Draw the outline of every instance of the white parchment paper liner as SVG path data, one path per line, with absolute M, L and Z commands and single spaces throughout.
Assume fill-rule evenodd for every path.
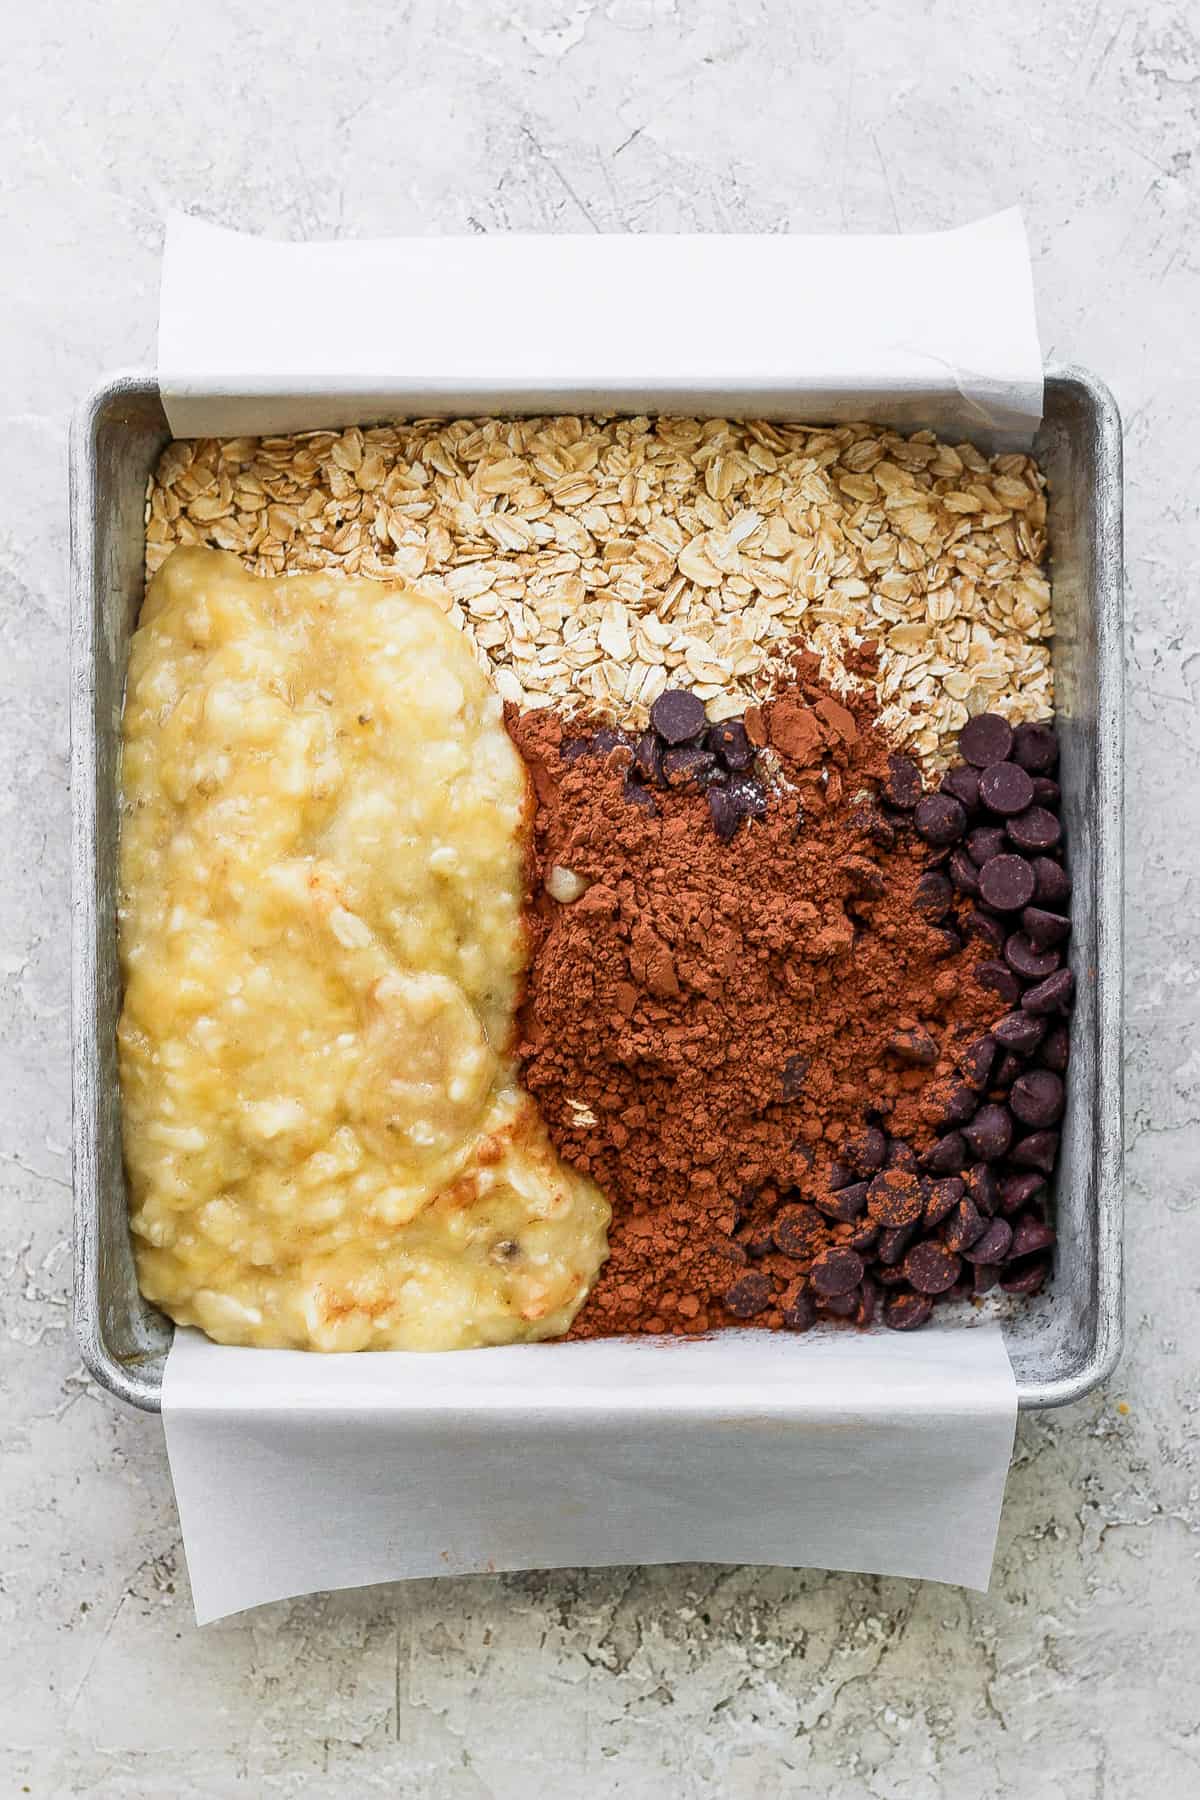
M 912 1336 L 828 1331 L 798 1339 L 744 1330 L 697 1342 L 618 1341 L 415 1355 L 324 1356 L 219 1347 L 180 1330 L 166 1364 L 162 1410 L 198 1620 L 307 1591 L 442 1573 L 690 1560 L 821 1566 L 987 1586 L 1015 1425 L 1016 1383 L 996 1325 L 939 1322 Z M 439 412 L 654 409 L 832 420 L 860 417 L 969 435 L 987 448 L 1027 448 L 1041 416 L 1042 378 L 1027 247 L 1019 214 L 1013 210 L 953 232 L 911 237 L 516 237 L 284 244 L 241 236 L 180 215 L 169 220 L 159 334 L 159 379 L 176 436 L 280 432 Z

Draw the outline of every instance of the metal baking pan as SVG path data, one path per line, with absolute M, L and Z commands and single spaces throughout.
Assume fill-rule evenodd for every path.
M 1057 368 L 1047 372 L 1044 420 L 1034 448 L 1049 478 L 1056 693 L 1062 749 L 1063 805 L 1074 885 L 1072 960 L 1078 987 L 1067 1110 L 1054 1202 L 1059 1236 L 1055 1279 L 1043 1295 L 1000 1312 L 1024 1409 L 1051 1407 L 1076 1399 L 1111 1373 L 1119 1355 L 1122 1329 L 1122 581 L 1122 447 L 1119 415 L 1105 386 L 1082 368 Z M 71 705 L 73 835 L 72 1008 L 76 1330 L 84 1362 L 100 1384 L 117 1397 L 149 1411 L 160 1408 L 162 1370 L 173 1327 L 138 1292 L 127 1223 L 121 1149 L 115 1035 L 120 999 L 115 920 L 120 722 L 128 647 L 142 599 L 144 506 L 147 477 L 170 434 L 154 377 L 131 373 L 105 380 L 79 410 L 72 432 Z M 390 416 L 402 418 L 425 410 L 398 390 Z M 556 410 L 571 410 L 571 396 L 557 395 Z M 962 436 L 973 435 L 964 409 Z M 476 410 L 464 393 L 461 412 Z

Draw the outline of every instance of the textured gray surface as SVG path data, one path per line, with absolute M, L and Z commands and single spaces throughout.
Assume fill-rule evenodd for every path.
M 1190 590 L 1200 558 L 1196 508 L 1200 26 L 1194 7 L 1079 0 L 989 8 L 852 0 L 838 9 L 662 0 L 512 0 L 511 5 L 132 5 L 30 7 L 6 25 L 7 112 L 0 175 L 6 268 L 0 307 L 0 807 L 6 863 L 0 910 L 0 1794 L 109 1796 L 380 1794 L 504 1800 L 542 1784 L 568 1796 L 696 1794 L 1175 1800 L 1200 1790 L 1196 1299 L 1200 1044 L 1196 935 L 1200 642 Z M 1109 1389 L 1070 1410 L 1022 1421 L 991 1595 L 821 1573 L 686 1569 L 425 1583 L 287 1604 L 195 1632 L 157 1420 L 107 1407 L 82 1379 L 67 1326 L 69 1176 L 66 1035 L 65 431 L 68 408 L 102 369 L 152 357 L 160 209 L 181 203 L 226 223 L 299 235 L 469 229 L 920 229 L 952 224 L 1016 198 L 1028 212 L 1046 350 L 1090 364 L 1110 380 L 1126 417 L 1129 602 L 1129 1352 Z

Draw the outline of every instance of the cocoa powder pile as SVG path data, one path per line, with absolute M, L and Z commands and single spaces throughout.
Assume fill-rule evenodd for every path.
M 631 792 L 631 750 L 602 731 L 583 748 L 553 711 L 509 715 L 510 730 L 533 776 L 537 802 L 531 876 L 533 955 L 520 1027 L 523 1076 L 563 1157 L 595 1178 L 613 1202 L 609 1260 L 571 1332 L 579 1338 L 633 1331 L 699 1333 L 744 1316 L 769 1327 L 811 1323 L 810 1279 L 829 1273 L 829 1311 L 836 1316 L 839 1259 L 855 1265 L 862 1229 L 809 1203 L 854 1178 L 839 1165 L 870 1130 L 914 1159 L 950 1121 L 972 1049 L 1006 1005 L 974 972 L 995 949 L 954 929 L 965 922 L 947 902 L 930 906 L 930 848 L 904 822 L 922 792 L 916 767 L 891 753 L 865 696 L 830 693 L 802 656 L 784 693 L 745 719 L 746 732 L 775 776 L 768 803 L 745 810 L 730 841 L 700 781 Z M 876 1234 L 892 1197 L 881 1189 L 872 1219 Z M 916 1175 L 901 1165 L 888 1179 L 916 1186 Z

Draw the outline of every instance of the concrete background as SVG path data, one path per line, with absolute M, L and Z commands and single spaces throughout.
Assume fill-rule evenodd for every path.
M 189 4 L 77 3 L 20 8 L 5 19 L 0 360 L 0 985 L 0 1794 L 514 1797 L 539 1789 L 565 1796 L 970 1796 L 972 1800 L 1170 1800 L 1200 1792 L 1196 1319 L 1200 1053 L 1196 936 L 1200 645 L 1192 592 L 1197 578 L 1200 20 L 1195 6 L 1104 0 L 1010 0 L 1009 5 L 691 0 Z M 1046 353 L 1088 362 L 1112 383 L 1126 419 L 1129 608 L 1128 1353 L 1115 1381 L 1081 1405 L 1021 1423 L 992 1591 L 986 1598 L 895 1579 L 704 1567 L 430 1582 L 283 1604 L 196 1632 L 158 1421 L 110 1407 L 82 1375 L 69 1332 L 65 427 L 70 406 L 103 369 L 152 361 L 162 209 L 189 206 L 220 222 L 296 236 L 428 231 L 933 229 L 1019 200 L 1027 210 Z

